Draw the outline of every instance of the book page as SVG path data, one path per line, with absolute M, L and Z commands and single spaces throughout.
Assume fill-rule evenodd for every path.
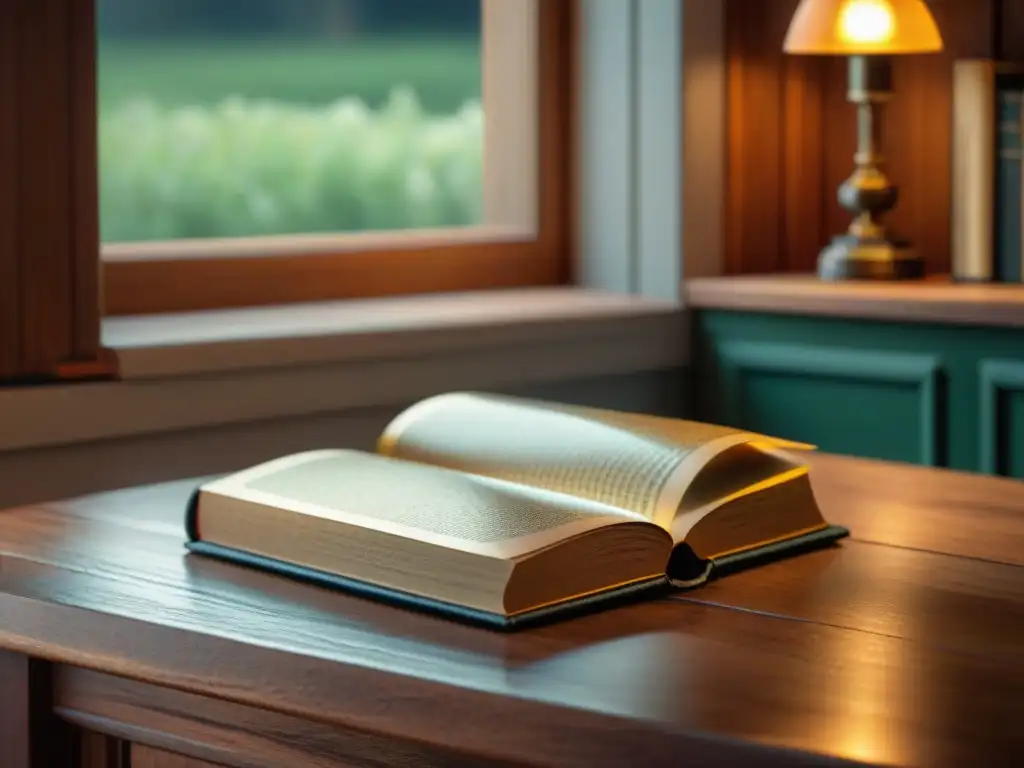
M 204 486 L 205 490 L 296 513 L 435 544 L 451 549 L 500 558 L 512 558 L 535 551 L 593 529 L 624 522 L 645 522 L 638 516 L 583 499 L 562 496 L 547 491 L 357 451 L 329 450 L 298 454 L 278 459 Z
M 675 541 L 682 541 L 690 529 L 710 513 L 744 496 L 755 494 L 796 472 L 806 472 L 806 468 L 794 455 L 754 443 L 746 443 L 723 451 L 706 464 L 685 491 L 671 529 Z
M 383 454 L 497 478 L 572 495 L 635 512 L 668 530 L 687 486 L 710 459 L 728 447 L 764 437 L 725 427 L 674 419 L 555 404 L 510 397 L 470 393 L 453 393 L 424 400 L 398 416 L 383 432 L 377 449 Z

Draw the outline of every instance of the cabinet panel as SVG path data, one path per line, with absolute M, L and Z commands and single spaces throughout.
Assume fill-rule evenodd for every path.
M 77 752 L 78 735 L 74 728 L 55 714 L 52 699 L 53 686 L 52 667 L 49 662 L 34 658 L 0 647 L 0 768 L 67 768 L 74 765 Z
M 983 472 L 1024 479 L 1024 361 L 1000 360 L 982 360 L 979 366 L 979 431 L 980 465 Z
M 728 341 L 718 346 L 719 360 L 723 372 L 722 389 L 727 417 L 739 426 L 772 435 L 813 443 L 825 451 L 934 465 L 942 464 L 944 439 L 941 416 L 943 410 L 941 358 L 934 356 L 829 348 L 816 345 Z
M 705 310 L 696 312 L 693 374 L 696 418 L 808 441 L 829 452 L 934 465 L 1024 478 L 1024 329 L 831 318 L 759 312 Z
M 1001 473 L 1013 478 L 1024 479 L 1024 387 L 1008 396 L 1008 408 L 1007 425 L 1008 444 L 1006 453 L 1005 470 Z
M 27 657 L 0 649 L 0 694 L 3 706 L 0 706 L 0 766 L 15 768 L 29 768 L 31 761 L 29 738 L 30 714 L 29 661 Z
M 82 731 L 79 748 L 79 768 L 131 768 L 131 747 L 130 743 L 117 738 L 89 731 Z
M 100 722 L 108 736 L 90 734 L 81 753 L 90 756 L 81 768 L 205 768 L 216 765 L 232 768 L 357 768 L 365 766 L 477 766 L 484 768 L 508 763 L 456 751 L 424 741 L 401 738 L 278 713 L 272 710 L 193 694 L 74 667 L 60 667 L 58 680 L 59 708 L 63 717 L 88 729 Z M 144 738 L 146 745 L 133 741 Z

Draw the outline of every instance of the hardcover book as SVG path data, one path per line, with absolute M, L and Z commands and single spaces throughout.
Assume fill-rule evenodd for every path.
M 1011 63 L 982 59 L 962 59 L 953 64 L 953 87 L 951 241 L 953 278 L 962 281 L 1020 283 L 1024 261 L 1022 201 L 1022 95 L 1024 91 L 1024 72 Z
M 422 400 L 396 417 L 380 435 L 376 453 L 340 449 L 310 451 L 282 457 L 203 484 L 191 497 L 186 521 L 189 551 L 393 603 L 503 629 L 521 627 L 668 590 L 693 588 L 733 570 L 831 544 L 849 532 L 826 521 L 815 500 L 807 466 L 797 458 L 812 446 L 697 422 L 484 394 L 451 393 Z

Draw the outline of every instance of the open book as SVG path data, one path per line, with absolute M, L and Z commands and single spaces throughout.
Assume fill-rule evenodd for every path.
M 806 467 L 793 457 L 810 446 L 696 422 L 473 393 L 453 393 L 422 400 L 396 417 L 381 434 L 376 454 L 350 450 L 317 450 L 283 457 L 201 485 L 193 495 L 186 518 L 189 550 L 385 600 L 508 628 L 661 589 L 694 587 L 726 571 L 829 544 L 848 532 L 825 521 L 816 503 Z

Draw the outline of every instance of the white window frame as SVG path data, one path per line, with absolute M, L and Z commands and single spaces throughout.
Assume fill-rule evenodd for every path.
M 579 202 L 580 241 L 579 282 L 588 287 L 679 302 L 683 278 L 720 274 L 723 258 L 723 202 L 726 145 L 725 98 L 724 5 L 720 0 L 581 0 L 581 37 L 580 52 L 581 170 Z

